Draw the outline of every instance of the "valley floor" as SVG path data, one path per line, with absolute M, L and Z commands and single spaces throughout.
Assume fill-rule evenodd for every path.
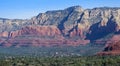
M 56 57 L 58 56 L 52 57 L 37 57 L 25 56 L 27 57 L 23 56 L 25 57 L 9 57 L 1 58 L 0 61 L 0 66 L 120 66 L 120 56 L 92 56 L 80 57 L 76 56 L 72 57 Z

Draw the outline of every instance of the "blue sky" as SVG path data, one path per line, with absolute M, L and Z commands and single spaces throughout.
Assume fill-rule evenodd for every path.
M 38 14 L 42 12 L 45 12 L 49 10 L 53 10 L 64 9 L 71 6 L 79 5 L 83 7 L 84 9 L 88 8 L 101 7 L 107 6 L 108 7 L 120 7 L 120 1 L 118 0 L 0 0 L 0 17 L 2 18 L 6 18 L 15 19 L 13 18 L 25 19 L 30 18 L 37 15 Z

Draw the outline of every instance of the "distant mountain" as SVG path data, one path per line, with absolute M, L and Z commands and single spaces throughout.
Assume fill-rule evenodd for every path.
M 110 39 L 115 36 L 120 34 L 120 8 L 116 8 L 104 7 L 89 9 L 83 9 L 82 7 L 78 6 L 72 6 L 74 7 L 70 7 L 63 10 L 50 11 L 44 12 L 46 13 L 41 13 L 34 17 L 30 19 L 23 20 L 17 19 L 4 19 L 0 18 L 0 46 L 6 46 L 8 47 L 13 46 L 17 47 L 24 46 L 60 46 L 65 45 L 72 46 L 85 45 L 89 43 L 100 44 L 106 44 L 109 40 L 109 42 L 113 41 Z M 114 39 L 114 41 L 118 41 L 120 39 Z

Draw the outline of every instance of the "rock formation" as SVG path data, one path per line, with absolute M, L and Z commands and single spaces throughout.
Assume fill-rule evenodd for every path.
M 104 44 L 115 35 L 119 35 L 120 33 L 120 8 L 115 8 L 105 7 L 89 9 L 83 9 L 82 7 L 78 6 L 72 6 L 74 7 L 70 7 L 63 10 L 50 11 L 44 12 L 46 13 L 41 13 L 34 17 L 30 19 L 23 20 L 19 19 L 10 19 L 0 18 L 0 45 L 3 46 L 21 46 L 21 44 L 25 45 L 26 46 L 28 45 L 33 46 L 31 45 L 38 46 L 49 46 L 53 44 L 56 45 L 64 45 L 62 44 L 70 45 L 74 45 L 87 44 L 91 42 L 93 42 L 101 44 L 101 42 L 105 43 Z M 105 42 L 103 42 L 104 39 Z M 115 40 L 117 40 L 116 38 Z
M 114 42 L 105 47 L 105 49 L 101 52 L 98 53 L 98 55 L 103 55 L 101 56 L 106 55 L 120 55 L 120 41 L 116 42 Z

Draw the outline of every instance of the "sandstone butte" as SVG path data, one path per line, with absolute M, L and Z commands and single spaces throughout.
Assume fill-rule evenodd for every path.
M 101 52 L 100 52 L 97 54 L 101 56 L 106 55 L 120 55 L 120 41 L 116 42 L 114 42 L 105 47 L 105 49 Z
M 105 55 L 120 55 L 120 38 L 119 40 L 120 35 L 114 35 L 111 39 L 106 42 L 106 45 L 103 51 L 102 52 L 98 52 L 98 55 L 102 56 Z

